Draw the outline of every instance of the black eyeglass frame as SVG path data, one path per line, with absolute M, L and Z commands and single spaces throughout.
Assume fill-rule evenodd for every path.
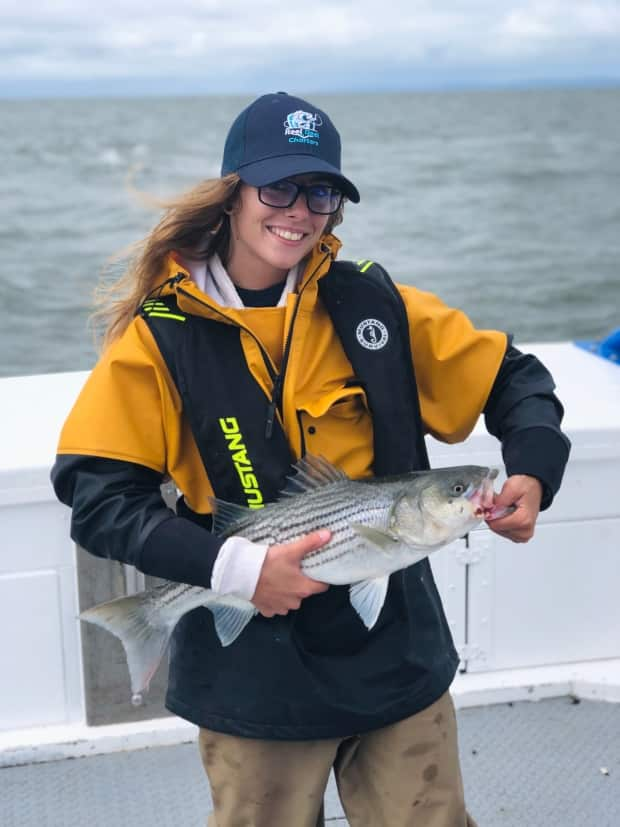
M 315 214 L 322 215 L 334 215 L 340 208 L 344 199 L 344 194 L 336 187 L 330 184 L 317 183 L 306 185 L 298 183 L 289 179 L 281 179 L 283 180 L 257 188 L 259 201 L 266 206 L 274 208 L 285 209 L 289 208 L 295 203 L 302 191 L 305 197 L 307 206 L 309 211 Z M 332 194 L 339 194 L 338 202 L 336 207 L 328 211 L 320 211 L 312 208 L 310 202 L 311 190 L 318 187 L 331 190 Z M 285 183 L 295 189 L 290 200 L 287 204 L 274 204 L 265 200 L 263 190 L 271 188 L 281 183 Z

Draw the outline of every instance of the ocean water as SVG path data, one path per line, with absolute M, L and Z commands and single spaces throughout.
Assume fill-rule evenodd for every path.
M 447 303 L 463 308 L 478 326 L 509 330 L 519 342 L 601 337 L 620 324 L 620 89 L 493 91 L 326 96 L 307 96 L 330 113 L 343 137 L 343 169 L 362 192 L 360 205 L 347 205 L 344 223 L 336 230 L 344 243 L 342 257 L 380 261 L 395 279 L 438 293 Z M 227 127 L 249 97 L 161 98 L 157 99 L 0 101 L 0 164 L 2 169 L 0 229 L 1 271 L 0 376 L 88 369 L 97 357 L 88 323 L 94 288 L 107 259 L 144 235 L 157 222 L 158 212 L 145 208 L 126 184 L 131 175 L 139 188 L 160 198 L 180 192 L 201 179 L 217 175 Z

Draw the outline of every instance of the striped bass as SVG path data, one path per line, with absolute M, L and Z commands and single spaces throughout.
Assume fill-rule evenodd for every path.
M 322 458 L 308 456 L 295 465 L 295 472 L 279 500 L 257 510 L 213 499 L 214 531 L 222 537 L 240 536 L 265 546 L 291 542 L 318 528 L 330 529 L 332 538 L 322 547 L 305 555 L 299 567 L 306 576 L 331 585 L 350 585 L 350 603 L 368 629 L 374 626 L 385 601 L 390 574 L 419 562 L 434 551 L 466 534 L 482 520 L 504 516 L 493 508 L 493 482 L 498 470 L 473 465 L 408 473 L 399 476 L 353 480 Z M 135 702 L 139 703 L 164 653 L 175 625 L 184 614 L 199 607 L 206 607 L 213 613 L 216 632 L 223 647 L 232 644 L 258 611 L 251 602 L 234 594 L 220 594 L 208 588 L 168 582 L 148 590 L 96 606 L 80 614 L 83 620 L 106 629 L 120 639 L 125 650 Z

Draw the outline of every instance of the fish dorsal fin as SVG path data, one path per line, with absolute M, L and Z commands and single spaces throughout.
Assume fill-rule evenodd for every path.
M 238 530 L 246 525 L 254 518 L 256 511 L 243 506 L 213 497 L 208 498 L 213 510 L 213 531 L 217 534 L 222 534 L 233 528 Z
M 346 474 L 321 456 L 306 454 L 304 458 L 300 459 L 293 467 L 295 473 L 287 478 L 287 482 L 281 493 L 283 497 L 296 496 L 335 482 L 349 479 Z

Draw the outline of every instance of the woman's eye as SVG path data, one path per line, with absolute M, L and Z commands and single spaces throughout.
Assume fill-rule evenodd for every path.
M 288 192 L 291 190 L 291 183 L 284 181 L 280 181 L 267 186 L 262 189 L 273 192 L 277 193 Z
M 327 185 L 314 185 L 311 189 L 311 193 L 313 197 L 321 199 L 327 200 L 331 198 L 335 195 L 335 191 L 331 186 Z

